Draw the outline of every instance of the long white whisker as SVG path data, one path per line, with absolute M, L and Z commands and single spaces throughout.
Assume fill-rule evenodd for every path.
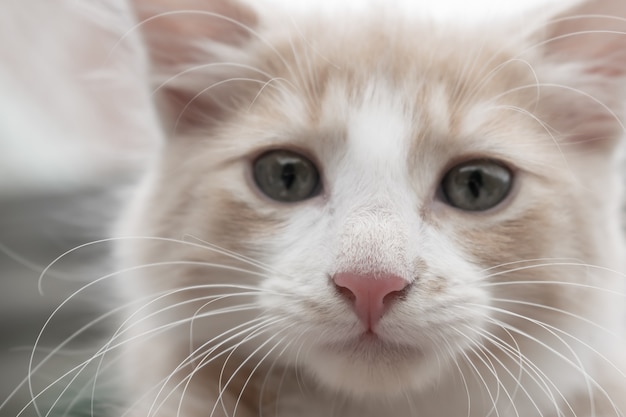
M 205 247 L 215 253 L 226 255 L 233 259 L 238 260 L 266 271 L 272 273 L 283 276 L 288 276 L 286 274 L 269 265 L 258 260 L 241 254 L 222 247 L 218 245 L 201 239 L 195 235 L 185 234 L 183 238 L 185 242 L 189 242 L 184 239 L 192 239 L 202 244 L 198 247 Z
M 42 270 L 46 269 L 45 264 L 39 264 L 35 262 L 30 260 L 16 251 L 12 249 L 8 246 L 1 242 L 0 243 L 0 253 L 7 255 L 10 259 L 14 261 L 20 265 L 34 272 L 39 274 Z M 53 272 L 55 271 L 48 271 L 48 276 L 62 279 L 66 277 L 66 274 L 58 273 Z M 40 286 L 39 289 L 39 293 L 42 293 Z
M 626 380 L 626 373 L 620 369 L 603 354 L 595 348 L 579 338 L 557 327 L 541 321 L 507 310 L 494 307 L 487 307 L 490 309 L 519 318 L 526 320 L 545 329 L 567 347 L 574 356 L 578 358 L 568 343 L 567 343 L 559 336 L 555 332 L 560 333 L 572 339 L 588 349 L 599 357 L 612 367 L 616 371 Z M 580 363 L 581 368 L 577 368 L 587 374 L 582 367 L 582 363 Z
M 212 89 L 225 84 L 232 82 L 247 82 L 256 83 L 262 85 L 262 86 L 266 84 L 266 82 L 252 78 L 240 77 L 233 77 L 226 79 L 215 82 L 207 87 L 203 88 L 187 101 L 187 102 L 179 112 L 172 128 L 172 134 L 176 133 L 184 115 L 191 105 L 194 102 L 201 96 Z M 274 84 L 269 84 L 270 86 L 274 86 Z
M 582 263 L 572 262 L 548 262 L 550 263 L 545 263 L 530 265 L 521 266 L 516 268 L 513 268 L 503 271 L 494 272 L 490 274 L 486 275 L 486 278 L 492 278 L 507 274 L 512 272 L 516 272 L 523 271 L 531 269 L 549 267 L 572 266 L 598 270 L 598 271 L 609 272 L 623 278 L 626 278 L 626 274 L 623 273 L 610 268 L 608 268 L 601 266 Z M 501 283 L 490 283 L 487 285 L 496 285 Z M 580 284 L 578 285 L 584 286 L 584 284 Z
M 217 18 L 230 23 L 246 31 L 255 37 L 268 47 L 281 61 L 287 68 L 290 68 L 289 64 L 275 47 L 266 39 L 260 35 L 261 34 L 248 26 L 236 20 L 220 14 L 208 11 L 196 10 L 190 10 L 178 10 L 161 13 L 144 19 L 128 30 L 122 35 L 111 49 L 106 62 L 108 61 L 114 52 L 125 39 L 133 32 L 139 29 L 146 24 L 152 21 L 166 17 L 189 14 Z
M 264 76 L 269 80 L 278 80 L 283 81 L 292 86 L 294 85 L 289 80 L 282 78 L 277 78 L 264 71 L 253 66 L 234 62 L 213 62 L 209 63 L 196 65 L 181 71 L 172 76 L 171 76 L 162 82 L 152 90 L 151 95 L 154 96 L 159 91 L 175 80 L 187 74 L 195 72 L 204 69 L 216 67 L 224 67 L 224 66 L 248 70 Z
M 259 361 L 255 367 L 251 370 L 250 374 L 247 378 L 242 387 L 236 401 L 234 409 L 232 414 L 236 416 L 237 409 L 242 397 L 243 393 L 250 382 L 253 375 L 256 371 L 270 354 L 288 337 L 283 335 L 283 338 L 278 341 Z M 281 356 L 285 351 L 289 347 L 290 343 L 287 343 L 282 350 L 277 356 Z M 292 326 L 288 326 L 287 328 L 281 329 L 281 333 L 283 331 Z M 238 372 L 239 368 L 233 375 Z M 226 387 L 228 383 L 224 386 Z
M 487 351 L 515 381 L 520 381 L 523 372 L 538 386 L 539 386 L 544 393 L 551 398 L 553 404 L 557 405 L 556 399 L 546 383 L 549 379 L 542 371 L 540 375 L 536 368 L 529 359 L 518 350 L 514 349 L 500 338 L 485 331 L 478 330 L 479 334 L 499 348 L 506 355 L 514 361 L 518 363 L 520 370 L 518 375 L 513 374 L 493 352 Z M 516 392 L 520 390 L 524 393 L 538 412 L 543 415 L 542 411 L 525 387 L 518 382 L 512 397 L 515 397 Z M 523 364 L 528 364 L 537 377 L 532 374 L 525 368 Z M 476 331 L 476 329 L 470 328 L 470 330 Z M 561 397 L 567 402 L 561 393 Z M 497 324 L 495 320 L 492 323 Z M 557 406 L 557 411 L 559 411 Z
M 521 305 L 547 310 L 563 314 L 581 321 L 585 323 L 589 324 L 605 332 L 610 335 L 615 337 L 619 337 L 615 332 L 587 318 L 577 314 L 572 313 L 568 311 L 558 308 L 538 303 L 523 301 L 519 300 L 498 298 L 495 297 L 491 300 L 502 303 L 507 303 Z
M 219 393 L 218 397 L 209 416 L 213 416 L 219 403 L 222 407 L 226 414 L 228 414 L 223 396 L 227 388 L 235 377 L 235 376 L 248 362 L 253 356 L 264 348 L 276 337 L 292 326 L 288 326 L 271 335 L 268 339 L 258 346 L 256 348 L 252 353 L 248 354 L 246 359 L 242 361 L 223 386 L 222 383 L 226 365 L 231 359 L 237 348 L 239 347 L 248 341 L 250 336 L 247 336 L 246 338 L 236 345 L 225 360 L 220 373 L 219 380 Z M 274 325 L 281 320 L 277 320 L 269 325 Z
M 163 392 L 168 383 L 174 376 L 178 372 L 188 365 L 194 362 L 194 355 L 190 355 L 162 382 L 161 387 L 152 404 L 148 415 L 152 415 L 158 411 L 177 389 L 182 388 L 181 398 L 179 404 L 179 410 L 182 405 L 182 401 L 192 379 L 202 368 L 222 356 L 235 350 L 241 343 L 231 346 L 214 356 L 209 356 L 223 345 L 242 336 L 245 333 L 250 333 L 244 340 L 249 340 L 262 334 L 259 330 L 275 324 L 283 320 L 270 319 L 261 317 L 256 320 L 263 320 L 251 327 L 238 332 L 227 339 L 214 346 L 203 355 L 204 357 L 196 367 L 184 378 L 174 386 L 158 405 L 157 401 Z M 222 335 L 221 335 L 205 343 L 195 351 L 198 352 L 210 345 Z M 236 327 L 238 328 L 249 325 L 245 323 Z
M 561 145 L 557 139 L 554 134 L 555 129 L 548 125 L 546 121 L 540 119 L 539 117 L 528 110 L 517 106 L 500 104 L 498 105 L 494 105 L 493 108 L 495 110 L 501 109 L 514 111 L 528 117 L 537 123 L 546 133 L 550 138 L 553 144 L 555 145 L 568 172 L 573 173 L 573 171 L 565 154 L 562 149 Z M 535 85 L 538 90 L 543 84 L 539 85 Z
M 617 415 L 619 415 L 618 409 L 614 402 L 606 391 L 586 370 L 580 358 L 571 346 L 555 332 L 558 332 L 570 337 L 584 346 L 590 349 L 606 361 L 626 379 L 626 375 L 603 355 L 583 341 L 564 331 L 558 328 L 523 315 L 510 311 L 491 306 L 482 306 L 482 307 L 528 321 L 542 328 L 547 331 L 566 347 L 574 357 L 576 362 L 573 361 L 562 353 L 531 335 L 519 329 L 502 322 L 501 321 L 500 325 L 535 342 L 555 355 L 580 372 L 585 379 L 588 385 L 589 394 L 593 402 L 593 396 L 591 386 L 592 384 L 607 399 L 613 408 Z
M 293 343 L 297 342 L 298 337 L 291 339 L 278 354 L 269 368 L 264 379 L 260 389 L 259 390 L 258 407 L 259 413 L 259 417 L 263 417 L 263 412 L 264 408 L 263 403 L 263 396 L 266 389 L 266 386 L 270 377 L 274 373 L 274 369 L 277 365 L 280 358 Z M 283 370 L 281 377 L 281 381 L 277 390 L 277 397 L 280 388 L 288 370 L 286 366 Z M 276 407 L 278 407 L 278 402 L 276 402 Z M 278 410 L 276 410 L 276 414 L 278 415 Z
M 534 68 L 527 60 L 517 57 L 513 57 L 499 64 L 490 70 L 472 89 L 468 96 L 468 100 L 472 100 L 483 89 L 485 85 L 495 77 L 498 73 L 509 65 L 516 63 L 520 63 L 526 66 L 529 70 L 532 76 L 535 81 L 535 85 L 539 84 L 539 78 Z M 495 101 L 504 94 L 500 94 L 490 98 L 490 102 Z M 540 93 L 539 87 L 537 86 L 536 96 L 539 97 Z
M 458 371 L 463 383 L 466 392 L 467 408 L 467 413 L 466 417 L 470 417 L 471 413 L 471 409 L 472 403 L 471 396 L 468 384 L 463 371 L 460 365 L 452 347 L 449 341 L 443 338 L 447 352 L 448 350 L 448 355 L 454 363 Z
M 586 284 L 562 281 L 546 281 L 520 280 L 516 280 L 514 281 L 508 281 L 490 282 L 479 284 L 480 287 L 494 287 L 512 285 L 557 285 L 568 286 L 576 288 L 595 290 L 608 293 L 617 296 L 621 297 L 625 297 L 626 295 L 625 293 L 614 290 L 607 288 Z
M 59 262 L 71 254 L 88 247 L 106 243 L 113 243 L 124 240 L 154 241 L 158 242 L 179 244 L 187 246 L 191 248 L 196 248 L 200 249 L 211 250 L 216 253 L 227 255 L 235 255 L 235 253 L 230 253 L 215 245 L 211 245 L 206 242 L 202 245 L 195 243 L 177 239 L 170 238 L 143 236 L 127 236 L 123 237 L 115 237 L 96 240 L 79 245 L 62 253 L 49 263 L 41 272 L 38 279 L 38 291 L 42 296 L 44 292 L 42 286 L 43 278 L 49 275 L 52 268 Z M 245 261 L 245 257 L 238 257 L 230 256 L 234 258 Z M 258 267 L 255 263 L 247 262 Z
M 528 377 L 532 379 L 535 383 L 546 395 L 550 397 L 552 404 L 554 404 L 558 414 L 562 416 L 562 410 L 558 407 L 558 403 L 556 398 L 552 392 L 550 386 L 554 389 L 574 416 L 576 414 L 572 406 L 564 395 L 554 382 L 536 365 L 526 355 L 522 354 L 516 340 L 507 328 L 502 326 L 500 321 L 487 316 L 489 321 L 503 330 L 509 335 L 516 345 L 516 348 L 514 348 L 500 338 L 490 333 L 484 332 L 480 332 L 483 336 L 496 346 L 514 361 L 518 359 L 521 361 L 520 368 Z M 523 364 L 526 364 L 533 373 L 532 375 L 529 370 L 523 369 Z M 534 403 L 533 399 L 529 397 L 530 401 Z
M 133 341 L 144 337 L 148 334 L 158 334 L 161 330 L 166 330 L 172 327 L 189 322 L 190 318 L 165 325 L 157 327 L 117 344 L 113 345 L 111 340 L 91 357 L 68 370 L 42 390 L 37 394 L 32 393 L 32 399 L 18 413 L 16 417 L 18 417 L 41 396 L 62 380 L 75 373 L 71 380 L 63 391 L 54 403 L 51 410 L 55 407 L 61 397 L 80 374 L 89 364 L 111 351 Z M 239 309 L 232 307 L 222 310 L 217 310 L 201 315 L 206 317 L 215 315 L 224 314 L 234 311 L 239 311 Z M 253 305 L 249 309 L 254 309 L 257 307 Z M 116 337 L 120 334 L 118 330 Z M 29 378 L 32 376 L 29 374 Z
M 51 320 L 66 303 L 80 292 L 102 280 L 106 279 L 115 274 L 109 274 L 87 285 L 71 295 L 59 306 L 54 310 L 44 324 L 37 338 L 33 347 L 29 364 L 29 375 L 34 374 L 37 370 L 66 345 L 77 337 L 89 328 L 101 321 L 116 314 L 120 311 L 126 309 L 130 305 L 137 303 L 137 300 L 112 310 L 86 324 L 72 334 L 62 343 L 49 353 L 38 365 L 33 367 L 34 361 L 34 355 L 45 331 Z M 142 309 L 162 299 L 180 292 L 214 288 L 219 289 L 229 288 L 261 291 L 253 287 L 237 285 L 216 285 L 201 285 L 190 287 L 184 287 L 173 291 L 169 291 L 152 300 L 150 303 L 144 304 Z M 131 269 L 138 269 L 142 267 L 146 267 L 166 265 L 170 265 L 169 261 L 163 263 L 151 264 L 133 268 L 128 268 L 125 272 Z M 125 321 L 125 323 L 129 322 L 137 312 Z M 253 291 L 248 293 L 243 293 L 243 295 L 254 294 Z M 178 305 L 172 305 L 167 308 L 173 308 Z M 147 297 L 144 299 L 149 299 L 152 297 Z M 190 302 L 197 301 L 192 299 Z M 206 300 L 206 297 L 201 298 Z
M 576 264 L 582 264 L 582 261 L 574 258 L 564 258 L 560 257 L 550 258 L 545 257 L 543 258 L 521 259 L 521 260 L 507 262 L 488 267 L 479 271 L 482 273 L 486 273 L 493 270 L 514 265 L 531 263 L 532 262 L 539 262 L 543 265 L 551 265 L 547 262 L 572 262 Z
M 43 336 L 51 321 L 63 307 L 79 294 L 101 282 L 123 273 L 149 268 L 162 266 L 183 265 L 195 265 L 218 268 L 238 272 L 243 272 L 251 274 L 257 274 L 256 272 L 226 265 L 203 262 L 187 261 L 172 261 L 168 262 L 159 262 L 131 267 L 105 275 L 91 282 L 74 292 L 61 303 L 50 315 L 42 327 L 36 339 L 29 361 L 27 380 L 31 397 L 35 395 L 31 377 L 36 370 L 66 344 L 87 328 L 97 323 L 100 319 L 90 322 L 88 326 L 84 326 L 76 332 L 58 348 L 45 357 L 38 367 L 34 367 L 34 356 Z M 151 302 L 155 302 L 162 298 L 175 294 L 177 292 L 188 291 L 196 289 L 225 288 L 231 288 L 253 290 L 259 291 L 260 289 L 246 286 L 230 285 L 202 285 L 191 287 L 186 287 L 164 294 Z M 108 317 L 114 313 L 103 316 Z M 53 263 L 60 259 L 58 257 Z M 113 311 L 118 311 L 121 309 L 116 309 Z M 4 401 L 0 406 L 4 406 Z
M 472 344 L 467 347 L 485 366 L 493 376 L 497 382 L 496 387 L 496 394 L 495 399 L 489 387 L 489 385 L 476 365 L 468 356 L 466 352 L 462 352 L 463 356 L 472 369 L 473 369 L 485 388 L 491 402 L 492 406 L 486 416 L 488 417 L 495 412 L 496 416 L 500 417 L 500 412 L 497 404 L 500 397 L 500 389 L 504 388 L 500 382 L 498 375 L 493 364 L 489 365 L 476 350 L 472 345 L 473 345 L 482 351 L 482 347 L 475 342 L 472 338 L 468 336 L 460 330 L 456 328 L 451 328 L 462 337 L 468 340 Z
M 273 86 L 273 83 L 274 85 L 276 81 L 289 81 L 281 77 L 273 77 L 265 82 L 251 101 L 248 107 L 248 111 L 250 111 L 256 102 L 262 94 L 269 86 Z
M 188 356 L 165 378 L 156 386 L 161 386 L 155 396 L 147 416 L 155 414 L 176 391 L 178 389 L 182 387 L 181 401 L 192 379 L 202 367 L 211 363 L 235 349 L 239 345 L 230 346 L 213 356 L 210 356 L 223 346 L 239 338 L 246 333 L 257 334 L 256 332 L 274 323 L 274 320 L 263 317 L 259 317 L 251 321 L 238 325 L 204 343 Z M 193 371 L 183 378 L 171 388 L 168 394 L 158 402 L 169 383 L 176 375 L 186 367 L 194 363 L 199 355 L 203 356 L 198 365 L 195 366 Z M 215 342 L 226 334 L 235 332 L 229 336 L 229 337 L 214 345 Z M 209 350 L 204 351 L 207 346 L 212 346 Z M 249 325 L 256 321 L 252 326 Z
M 587 30 L 577 31 L 555 36 L 536 43 L 531 46 L 525 51 L 522 54 L 526 53 L 531 50 L 544 46 L 552 42 L 578 36 L 587 35 L 603 34 L 608 35 L 626 35 L 626 33 L 622 31 L 612 30 L 595 29 L 593 30 Z M 552 21 L 555 22 L 570 20 L 575 20 L 581 18 L 606 18 L 612 20 L 625 22 L 623 18 L 619 18 L 615 16 L 603 15 L 581 15 L 576 17 L 569 17 Z

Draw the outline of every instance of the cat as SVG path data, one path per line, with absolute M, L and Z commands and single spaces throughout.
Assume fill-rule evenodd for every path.
M 626 90 L 626 3 L 620 0 L 583 0 L 523 19 L 484 24 L 445 25 L 399 3 L 368 1 L 325 10 L 312 2 L 301 8 L 257 1 L 213 0 L 134 0 L 139 26 L 150 54 L 154 90 L 167 140 L 119 225 L 120 290 L 133 305 L 121 331 L 128 402 L 124 416 L 224 416 L 331 416 L 610 417 L 626 415 L 625 287 L 626 249 L 621 224 L 621 178 Z

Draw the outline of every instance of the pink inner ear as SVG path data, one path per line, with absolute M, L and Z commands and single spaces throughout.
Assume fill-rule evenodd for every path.
M 595 147 L 604 147 L 603 144 L 614 144 L 617 138 L 623 135 L 622 127 L 619 119 L 624 119 L 624 100 L 626 96 L 626 0 L 583 0 L 579 5 L 563 15 L 557 17 L 547 24 L 548 32 L 545 38 L 545 60 L 547 65 L 541 76 L 542 82 L 550 86 L 543 87 L 541 102 L 542 117 L 571 143 L 583 143 Z
M 587 72 L 591 74 L 599 74 L 609 77 L 618 77 L 626 75 L 626 1 L 620 0 L 587 0 L 581 2 L 578 6 L 561 16 L 557 16 L 552 23 L 548 23 L 548 35 L 546 39 L 546 51 L 548 56 L 554 56 L 566 61 L 588 63 Z
M 157 93 L 166 124 L 170 123 L 176 126 L 176 132 L 180 133 L 188 127 L 200 124 L 206 125 L 221 117 L 221 103 L 229 103 L 237 87 L 236 83 L 230 83 L 220 86 L 220 81 L 227 78 L 252 78 L 248 73 L 241 74 L 241 68 L 207 64 L 237 62 L 239 49 L 253 37 L 252 31 L 258 23 L 257 16 L 254 11 L 235 0 L 132 0 L 134 4 L 139 22 L 138 28 L 142 31 L 149 50 L 152 63 L 154 84 L 159 86 Z M 227 55 L 234 52 L 233 56 Z
M 624 107 L 623 100 L 626 94 L 626 85 L 621 85 L 618 78 L 612 78 L 603 74 L 590 74 L 595 78 L 595 82 L 585 82 L 589 75 L 580 72 L 580 79 L 554 80 L 546 82 L 553 85 L 541 87 L 542 91 L 538 109 L 539 117 L 550 126 L 561 139 L 570 144 L 579 144 L 590 149 L 600 149 L 611 150 L 620 140 L 624 133 L 622 126 L 624 122 Z

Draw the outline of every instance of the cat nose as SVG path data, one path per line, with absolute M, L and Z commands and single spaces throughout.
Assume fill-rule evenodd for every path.
M 355 312 L 360 321 L 367 327 L 368 331 L 372 331 L 392 302 L 399 297 L 408 286 L 409 282 L 401 277 L 391 274 L 371 275 L 346 272 L 335 274 L 332 278 L 336 287 L 341 295 L 352 303 Z

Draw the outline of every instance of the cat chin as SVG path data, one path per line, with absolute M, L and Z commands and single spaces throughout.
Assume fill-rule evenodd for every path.
M 320 386 L 359 398 L 391 398 L 404 395 L 408 392 L 415 392 L 431 386 L 441 373 L 441 362 L 434 353 L 427 353 L 411 347 L 397 347 L 380 345 L 374 346 L 355 345 L 351 347 L 333 347 L 315 348 L 310 350 L 305 366 L 306 370 L 319 382 Z

